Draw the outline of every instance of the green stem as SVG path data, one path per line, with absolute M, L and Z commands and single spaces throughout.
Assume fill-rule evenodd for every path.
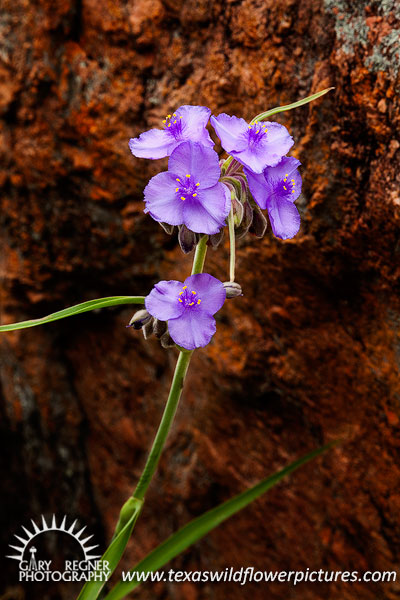
M 136 489 L 133 494 L 133 498 L 143 500 L 157 467 L 166 439 L 172 424 L 183 388 L 186 374 L 193 351 L 189 351 L 181 349 L 178 359 L 172 383 L 162 419 L 144 469 Z M 197 245 L 191 275 L 201 273 L 203 270 L 207 248 L 208 235 L 203 235 Z
M 234 221 L 233 208 L 233 204 L 232 204 L 228 219 L 229 234 L 230 244 L 230 281 L 233 282 L 235 281 L 235 240 Z
M 193 262 L 192 275 L 202 273 L 204 266 L 205 258 L 207 251 L 207 246 L 208 236 L 204 234 L 200 239 L 199 243 L 197 244 L 195 256 Z
M 133 494 L 133 498 L 139 500 L 143 500 L 152 478 L 156 470 L 165 442 L 176 412 L 177 407 L 182 391 L 186 374 L 193 351 L 181 351 L 179 355 L 169 395 L 162 419 L 153 444 L 143 472 L 141 476 L 138 484 Z

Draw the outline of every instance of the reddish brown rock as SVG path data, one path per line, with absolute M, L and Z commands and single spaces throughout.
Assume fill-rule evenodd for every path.
M 246 295 L 228 302 L 218 315 L 218 332 L 211 346 L 195 355 L 175 425 L 124 565 L 129 566 L 187 521 L 326 441 L 342 438 L 340 447 L 306 467 L 174 561 L 172 566 L 191 570 L 249 566 L 264 570 L 392 570 L 398 568 L 400 531 L 399 328 L 400 200 L 399 9 L 395 0 L 359 2 L 347 0 L 243 0 L 239 2 L 99 1 L 28 2 L 3 0 L 0 24 L 0 75 L 1 295 L 2 323 L 40 316 L 67 305 L 105 295 L 147 293 L 155 281 L 189 273 L 191 257 L 182 257 L 177 242 L 143 214 L 142 191 L 148 179 L 166 164 L 132 158 L 127 147 L 128 138 L 159 124 L 165 114 L 183 103 L 197 103 L 248 118 L 267 108 L 288 103 L 331 85 L 336 91 L 313 104 L 276 117 L 296 138 L 295 154 L 303 164 L 302 228 L 296 239 L 283 243 L 268 234 L 262 241 L 248 236 L 239 243 L 237 277 Z M 110 537 L 120 509 L 138 478 L 161 415 L 177 352 L 161 350 L 156 340 L 145 343 L 140 334 L 125 329 L 133 310 L 115 308 L 42 327 L 1 336 L 3 510 L 1 528 L 5 546 L 20 526 L 43 514 L 68 514 L 89 525 L 103 548 Z M 399 583 L 363 584 L 247 584 L 187 584 L 143 587 L 136 597 L 185 599 L 332 598 L 369 600 L 398 598 Z M 1 593 L 33 599 L 73 598 L 71 587 L 17 589 L 16 567 L 4 561 Z M 228 246 L 209 252 L 206 270 L 226 281 L 228 269 Z

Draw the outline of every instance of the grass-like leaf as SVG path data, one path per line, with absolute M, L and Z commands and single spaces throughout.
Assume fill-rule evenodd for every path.
M 111 543 L 103 555 L 100 560 L 104 563 L 108 563 L 108 567 L 111 576 L 120 560 L 132 533 L 134 527 L 143 505 L 143 501 L 131 498 L 127 504 L 130 515 L 126 523 Z M 78 596 L 77 600 L 96 600 L 100 593 L 106 582 L 93 580 L 86 583 Z
M 63 309 L 42 318 L 4 325 L 0 326 L 0 332 L 12 331 L 42 325 L 61 319 L 79 314 L 85 312 L 94 310 L 100 308 L 118 305 L 129 304 L 144 304 L 144 297 L 140 296 L 113 296 L 111 297 L 100 298 L 81 303 L 71 307 Z
M 291 104 L 277 107 L 271 109 L 256 116 L 251 122 L 253 124 L 256 120 L 258 121 L 263 120 L 277 113 L 294 109 L 311 102 L 315 100 L 324 95 L 330 91 L 334 89 L 334 87 L 330 87 L 316 93 L 308 97 Z
M 227 519 L 244 508 L 279 482 L 285 477 L 303 465 L 332 447 L 336 442 L 317 449 L 292 463 L 280 471 L 263 480 L 254 486 L 190 522 L 174 534 L 149 554 L 129 572 L 152 572 L 158 570 L 175 557 Z M 119 581 L 106 596 L 105 600 L 121 600 L 141 583 L 135 579 L 131 581 Z

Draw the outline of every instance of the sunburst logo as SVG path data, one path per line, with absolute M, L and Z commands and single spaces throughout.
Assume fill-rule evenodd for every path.
M 32 532 L 23 526 L 22 527 L 25 535 L 22 537 L 15 534 L 15 538 L 19 541 L 19 546 L 8 544 L 13 549 L 19 553 L 15 555 L 8 555 L 6 557 L 20 561 L 25 560 L 25 552 L 27 547 L 34 538 L 47 532 L 54 531 L 70 535 L 76 540 L 81 547 L 83 553 L 86 561 L 99 559 L 100 555 L 91 554 L 91 551 L 98 547 L 98 545 L 88 546 L 89 541 L 93 538 L 93 534 L 83 539 L 82 536 L 87 527 L 85 526 L 76 532 L 77 519 L 74 521 L 71 526 L 67 527 L 67 516 L 64 516 L 59 526 L 57 524 L 54 513 L 51 521 L 48 525 L 43 515 L 41 517 L 41 525 L 37 525 L 32 519 L 31 522 L 33 527 Z
M 9 545 L 13 552 L 6 557 L 19 562 L 19 581 L 84 581 L 94 580 L 107 581 L 110 572 L 108 562 L 99 560 L 101 556 L 94 553 L 98 547 L 98 544 L 93 544 L 93 535 L 87 535 L 85 526 L 80 528 L 76 519 L 69 525 L 66 514 L 58 523 L 55 515 L 47 522 L 43 514 L 37 523 L 32 519 L 32 528 L 21 527 L 24 532 L 20 535 L 14 534 L 18 542 Z M 39 537 L 52 532 L 67 535 L 74 539 L 81 548 L 81 560 L 65 560 L 63 571 L 51 571 L 52 560 L 41 560 L 36 545 Z

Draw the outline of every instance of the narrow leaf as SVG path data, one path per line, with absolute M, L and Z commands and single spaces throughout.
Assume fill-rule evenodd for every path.
M 308 97 L 291 104 L 282 106 L 276 107 L 265 112 L 261 113 L 254 118 L 251 122 L 253 124 L 257 120 L 263 120 L 277 113 L 294 109 L 313 101 L 324 95 L 330 91 L 334 89 L 334 87 L 330 87 L 316 93 Z
M 171 560 L 224 521 L 241 510 L 282 480 L 283 478 L 336 444 L 335 442 L 317 449 L 292 463 L 280 471 L 263 480 L 254 486 L 190 522 L 174 534 L 149 554 L 129 572 L 152 572 L 158 570 Z M 135 579 L 131 581 L 121 581 L 110 591 L 104 600 L 119 600 L 123 598 L 141 583 Z
M 4 325 L 0 326 L 0 332 L 17 330 L 41 325 L 52 322 L 57 320 L 100 308 L 111 306 L 127 304 L 144 304 L 144 297 L 140 296 L 113 296 L 111 297 L 100 298 L 81 303 L 71 307 L 63 309 L 42 318 Z
M 143 501 L 137 499 L 131 498 L 126 505 L 130 512 L 130 516 L 126 523 L 120 531 L 115 537 L 103 555 L 100 560 L 103 564 L 108 563 L 109 577 L 113 573 L 119 562 L 125 549 L 143 505 Z M 107 581 L 97 581 L 93 580 L 86 583 L 78 596 L 77 600 L 96 600 Z M 99 571 L 94 572 L 99 574 Z

